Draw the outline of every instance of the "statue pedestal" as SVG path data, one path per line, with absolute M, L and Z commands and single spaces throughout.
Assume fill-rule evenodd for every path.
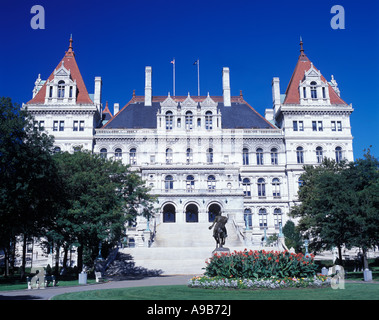
M 217 248 L 211 253 L 213 254 L 220 253 L 218 254 L 227 253 L 229 254 L 230 253 L 230 249 L 225 247 L 220 247 L 222 248 Z

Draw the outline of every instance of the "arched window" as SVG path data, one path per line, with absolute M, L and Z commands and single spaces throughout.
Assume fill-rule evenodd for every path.
M 57 146 L 58 147 L 54 147 L 53 152 L 55 154 L 61 152 L 61 148 Z
M 250 179 L 246 178 L 244 178 L 242 184 L 245 198 L 246 197 L 250 197 L 251 195 L 251 186 Z
M 122 158 L 122 150 L 121 148 L 117 148 L 116 150 L 115 148 L 115 160 L 121 160 Z
M 165 186 L 165 191 L 168 192 L 168 191 L 173 189 L 173 177 L 171 175 L 167 175 L 166 177 L 165 175 L 165 182 L 164 180 Z
M 249 165 L 249 149 L 247 148 L 243 148 L 242 156 L 243 160 L 243 165 Z
M 271 151 L 271 164 L 274 165 L 278 165 L 278 150 L 276 148 L 272 148 Z
M 208 190 L 210 192 L 215 192 L 216 188 L 216 180 L 214 175 L 209 175 L 207 180 Z
M 211 130 L 212 128 L 212 113 L 211 111 L 207 111 L 205 115 L 205 126 L 207 130 Z
M 166 164 L 172 164 L 173 160 L 173 152 L 171 148 L 167 148 L 166 151 Z
M 193 204 L 189 204 L 186 208 L 185 210 L 186 212 L 186 222 L 190 222 L 188 223 L 194 222 L 198 222 L 198 209 L 197 205 Z
M 259 225 L 261 229 L 267 228 L 267 213 L 266 209 L 262 208 L 260 209 L 259 210 Z
M 274 178 L 272 181 L 272 187 L 273 193 L 273 197 L 280 197 L 280 182 L 278 178 Z
M 316 155 L 317 163 L 322 163 L 323 159 L 323 148 L 319 146 L 319 147 L 316 148 Z
M 257 165 L 261 165 L 265 164 L 263 162 L 263 150 L 262 148 L 258 148 L 257 150 L 256 148 L 256 155 L 257 161 Z
M 129 161 L 130 165 L 135 165 L 137 164 L 136 153 L 136 148 L 131 148 L 129 152 Z
M 342 159 L 342 148 L 340 147 L 336 147 L 335 150 L 336 162 L 339 163 Z
M 188 164 L 192 163 L 193 159 L 193 153 L 191 148 L 187 148 L 186 153 L 186 163 Z
M 280 223 L 282 226 L 282 213 L 281 209 L 277 208 L 275 209 L 274 210 L 274 222 L 275 228 L 277 228 L 278 230 Z
M 299 164 L 303 164 L 304 162 L 304 158 L 303 147 L 299 147 L 301 146 L 297 147 L 296 151 L 297 157 L 297 163 Z
M 191 111 L 187 111 L 185 117 L 185 125 L 187 130 L 191 130 L 193 127 L 193 115 Z
M 173 126 L 173 113 L 171 111 L 167 111 L 166 114 L 165 118 L 166 122 L 166 130 L 172 130 Z
M 100 151 L 100 156 L 101 158 L 106 159 L 107 157 L 107 149 L 106 148 L 102 148 Z
M 244 216 L 245 226 L 248 231 L 252 226 L 252 216 L 251 209 L 247 208 L 244 211 Z
M 166 223 L 174 223 L 176 220 L 176 211 L 175 207 L 171 204 L 166 204 L 163 209 L 163 222 Z
M 65 82 L 62 80 L 58 82 L 58 98 L 64 98 L 65 92 Z
M 259 178 L 258 181 L 257 186 L 258 184 L 258 197 L 264 197 L 266 196 L 265 189 L 265 180 L 263 178 Z
M 186 191 L 189 192 L 193 192 L 195 185 L 195 181 L 193 176 L 192 175 L 188 175 L 186 179 Z
M 311 87 L 311 98 L 313 99 L 317 99 L 317 83 L 314 81 L 313 81 L 310 83 Z
M 213 163 L 213 150 L 214 149 L 211 148 L 207 149 L 206 153 L 207 159 L 207 163 Z

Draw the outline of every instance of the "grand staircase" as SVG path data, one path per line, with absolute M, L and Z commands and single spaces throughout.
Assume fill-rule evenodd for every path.
M 157 226 L 155 240 L 151 247 L 124 248 L 119 251 L 123 253 L 130 254 L 133 258 L 136 266 L 140 266 L 149 269 L 158 269 L 162 270 L 163 274 L 183 274 L 196 275 L 204 273 L 204 269 L 206 265 L 205 261 L 212 256 L 212 252 L 215 248 L 215 241 L 213 237 L 213 229 L 209 230 L 210 223 L 186 223 L 182 224 L 172 223 L 165 223 Z M 227 223 L 226 227 L 228 234 L 226 241 L 225 247 L 229 248 L 231 251 L 244 249 L 243 243 L 239 239 L 231 223 Z

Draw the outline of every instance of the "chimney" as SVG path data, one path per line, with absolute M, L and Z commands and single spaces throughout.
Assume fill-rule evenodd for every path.
M 146 66 L 145 71 L 145 106 L 152 106 L 152 67 L 148 66 Z
M 100 113 L 101 111 L 101 100 L 102 82 L 101 77 L 95 77 L 95 84 L 94 99 L 94 103 L 97 107 Z
M 278 77 L 274 77 L 272 81 L 272 94 L 273 104 L 274 113 L 275 115 L 279 108 L 281 103 L 280 94 L 280 81 Z
M 224 67 L 223 70 L 222 80 L 223 84 L 223 92 L 224 106 L 230 107 L 231 105 L 231 101 L 230 82 L 230 78 L 229 69 L 228 67 Z
M 114 115 L 116 115 L 119 111 L 119 103 L 114 103 L 113 111 L 114 109 L 113 114 Z

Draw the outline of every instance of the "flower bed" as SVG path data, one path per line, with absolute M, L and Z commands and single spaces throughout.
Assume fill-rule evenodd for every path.
M 275 289 L 294 288 L 319 287 L 330 286 L 330 278 L 320 275 L 315 275 L 314 277 L 308 278 L 293 278 L 289 277 L 281 279 L 276 277 L 257 279 L 245 279 L 239 278 L 235 279 L 231 278 L 214 277 L 200 276 L 194 277 L 188 281 L 188 286 L 192 288 L 219 289 L 248 289 L 252 290 L 257 289 Z

